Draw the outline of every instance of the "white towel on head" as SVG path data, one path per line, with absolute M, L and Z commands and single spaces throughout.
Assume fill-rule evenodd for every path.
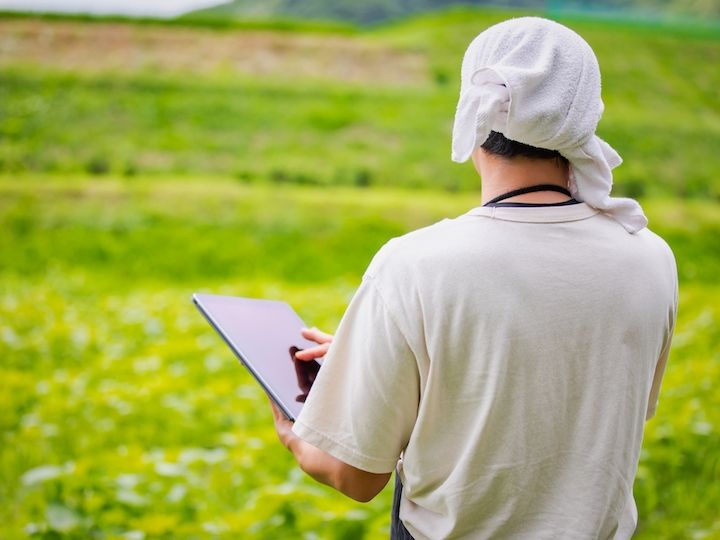
M 509 139 L 537 147 L 559 151 L 570 163 L 570 189 L 574 197 L 607 214 L 633 234 L 647 225 L 647 220 L 639 204 L 634 199 L 609 197 L 612 186 L 612 169 L 623 162 L 617 152 L 594 133 L 604 109 L 600 94 L 600 73 L 597 60 L 590 46 L 576 33 L 564 26 L 544 18 L 524 17 L 502 22 L 484 31 L 471 42 L 463 58 L 460 95 L 453 128 L 452 161 L 465 162 L 475 149 L 484 143 L 491 131 L 499 132 Z

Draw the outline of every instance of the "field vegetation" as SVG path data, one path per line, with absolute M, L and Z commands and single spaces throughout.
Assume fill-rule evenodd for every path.
M 389 238 L 479 205 L 478 180 L 470 167 L 449 163 L 449 138 L 457 91 L 460 58 L 469 40 L 485 26 L 508 15 L 502 12 L 462 10 L 424 16 L 360 32 L 288 25 L 284 29 L 17 18 L 0 19 L 0 538 L 97 539 L 228 538 L 380 539 L 388 536 L 390 488 L 367 506 L 355 503 L 304 477 L 275 438 L 265 397 L 191 305 L 190 296 L 196 291 L 287 299 L 308 323 L 333 331 L 374 252 Z M 617 191 L 640 197 L 656 232 L 675 250 L 681 283 L 680 315 L 657 418 L 649 422 L 635 490 L 641 519 L 637 539 L 720 538 L 720 396 L 715 389 L 720 372 L 720 156 L 720 110 L 718 103 L 720 41 L 714 34 L 582 21 L 570 22 L 596 49 L 603 69 L 606 112 L 600 131 L 627 159 L 617 171 Z
M 274 33 L 266 30 L 212 31 L 206 28 L 31 21 L 15 17 L 0 21 L 0 101 L 2 108 L 0 172 L 116 174 L 130 177 L 216 175 L 251 182 L 398 186 L 453 190 L 477 190 L 475 172 L 449 162 L 449 139 L 458 86 L 459 60 L 469 40 L 483 27 L 508 15 L 501 12 L 452 11 L 442 15 L 426 16 L 352 35 L 303 32 Z M 603 68 L 606 113 L 599 130 L 629 160 L 616 173 L 617 190 L 632 195 L 673 195 L 720 198 L 720 155 L 715 151 L 720 135 L 717 89 L 720 85 L 718 35 L 703 33 L 697 38 L 682 30 L 663 29 L 661 34 L 645 27 L 570 23 L 594 46 Z

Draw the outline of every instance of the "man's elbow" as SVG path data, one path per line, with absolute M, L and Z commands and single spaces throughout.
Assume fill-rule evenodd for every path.
M 373 494 L 367 493 L 357 494 L 350 492 L 342 492 L 347 496 L 357 502 L 363 503 L 367 503 L 371 501 L 379 492 L 379 491 Z
M 330 466 L 326 463 L 324 467 L 317 467 L 318 463 L 313 460 L 305 460 L 299 459 L 298 463 L 304 472 L 318 481 L 332 487 L 346 496 L 358 502 L 366 503 L 370 501 L 381 492 L 390 477 L 390 473 L 384 474 L 374 474 L 353 467 L 338 460 L 333 462 Z
M 383 490 L 392 473 L 371 473 L 357 468 L 342 461 L 301 440 L 294 448 L 293 452 L 298 464 L 302 470 L 317 481 L 330 486 L 356 501 L 365 503 L 371 500 Z
M 367 472 L 345 464 L 338 475 L 337 483 L 335 487 L 344 494 L 356 501 L 366 503 L 370 501 L 381 492 L 387 483 L 390 477 L 391 473 L 382 473 L 380 474 Z
M 645 416 L 645 421 L 648 421 L 655 417 L 656 413 L 657 406 L 657 402 L 655 402 L 647 407 L 646 413 Z
M 365 485 L 349 482 L 346 483 L 340 482 L 336 489 L 348 497 L 358 502 L 365 503 L 369 502 L 377 496 L 383 489 L 384 485 L 379 486 L 373 485 Z

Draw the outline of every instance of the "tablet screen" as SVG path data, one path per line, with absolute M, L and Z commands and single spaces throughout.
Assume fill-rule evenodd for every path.
M 299 350 L 317 345 L 301 336 L 304 323 L 288 304 L 277 301 L 205 294 L 195 294 L 192 299 L 210 323 L 225 340 L 236 355 L 290 419 L 294 421 L 298 415 L 320 368 L 319 362 L 296 360 L 294 354 Z

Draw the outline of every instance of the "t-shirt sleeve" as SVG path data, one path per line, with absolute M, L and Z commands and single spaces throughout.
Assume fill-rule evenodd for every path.
M 419 375 L 416 361 L 411 349 L 384 301 L 371 276 L 366 275 L 343 316 L 332 343 L 306 402 L 292 430 L 302 439 L 354 467 L 373 473 L 385 473 L 393 471 L 401 453 L 407 444 L 416 419 L 419 399 Z

